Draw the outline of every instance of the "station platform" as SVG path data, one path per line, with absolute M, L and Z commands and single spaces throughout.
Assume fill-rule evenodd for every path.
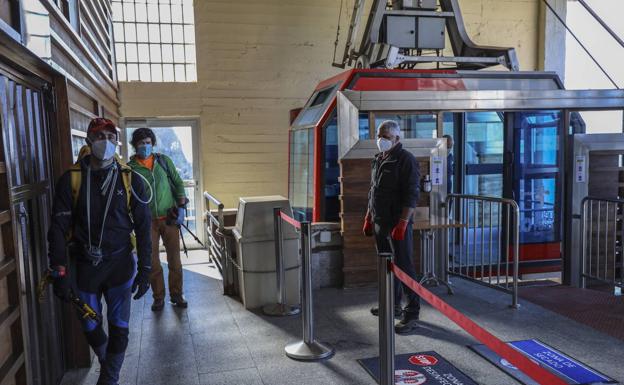
M 168 304 L 161 313 L 150 311 L 151 297 L 149 293 L 142 299 L 133 303 L 130 325 L 130 342 L 122 372 L 120 385 L 277 385 L 296 384 L 305 385 L 372 384 L 376 383 L 356 360 L 378 356 L 378 323 L 368 310 L 377 302 L 377 289 L 323 289 L 315 292 L 316 338 L 333 346 L 337 352 L 332 359 L 314 363 L 292 361 L 284 355 L 284 345 L 301 338 L 301 317 L 273 318 L 245 310 L 240 302 L 221 294 L 221 286 L 216 269 L 208 263 L 205 251 L 195 251 L 189 259 L 183 258 L 185 273 L 185 294 L 189 303 L 188 309 L 177 309 Z M 452 279 L 457 294 L 449 296 L 444 288 L 431 288 L 441 298 L 504 341 L 537 339 L 586 364 L 620 382 L 624 382 L 624 340 L 611 335 L 530 302 L 521 294 L 521 309 L 510 309 L 510 295 L 459 279 Z M 435 351 L 480 385 L 503 385 L 519 383 L 467 347 L 479 343 L 428 304 L 422 303 L 420 327 L 412 336 L 396 336 L 396 354 Z M 99 367 L 95 362 L 92 368 L 68 372 L 62 385 L 96 385 Z M 566 302 L 566 296 L 561 296 L 559 301 Z M 525 288 L 530 291 L 541 288 Z

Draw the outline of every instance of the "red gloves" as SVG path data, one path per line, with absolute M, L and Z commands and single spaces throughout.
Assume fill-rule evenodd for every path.
M 373 234 L 373 224 L 370 220 L 370 217 L 366 215 L 363 227 L 363 234 L 368 237 L 372 236 Z
M 408 221 L 404 219 L 400 219 L 393 229 L 391 233 L 391 236 L 393 240 L 404 240 L 406 230 L 408 223 Z

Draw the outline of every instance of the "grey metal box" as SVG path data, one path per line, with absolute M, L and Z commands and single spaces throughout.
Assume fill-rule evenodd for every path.
M 386 43 L 390 45 L 402 48 L 416 48 L 416 17 L 410 16 L 387 16 L 386 23 Z
M 433 10 L 437 9 L 437 0 L 399 0 L 399 4 L 402 9 L 429 9 Z
M 445 18 L 429 17 L 419 17 L 418 19 L 417 48 L 422 49 L 444 49 L 445 45 Z

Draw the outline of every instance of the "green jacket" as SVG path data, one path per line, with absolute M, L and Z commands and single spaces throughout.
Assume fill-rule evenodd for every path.
M 183 182 L 177 171 L 173 162 L 169 157 L 163 154 L 154 154 L 154 156 L 160 156 L 168 167 L 174 185 L 170 187 L 170 184 L 167 172 L 159 163 L 155 158 L 153 168 L 151 171 L 136 160 L 136 155 L 131 157 L 128 165 L 135 171 L 140 174 L 148 180 L 154 194 L 153 198 L 149 204 L 153 219 L 166 216 L 168 209 L 177 205 L 177 199 L 182 198 L 186 196 Z

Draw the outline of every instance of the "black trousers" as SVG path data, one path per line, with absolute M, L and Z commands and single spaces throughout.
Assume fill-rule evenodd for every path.
M 407 227 L 404 239 L 399 241 L 391 239 L 391 229 L 375 224 L 375 236 L 377 252 L 388 252 L 393 253 L 393 260 L 395 264 L 409 276 L 416 281 L 416 273 L 413 261 L 413 252 L 414 248 L 413 241 L 413 225 L 411 221 Z M 394 282 L 394 294 L 395 306 L 400 306 L 403 295 L 407 298 L 407 304 L 404 309 L 407 316 L 418 317 L 420 309 L 420 297 L 395 277 Z

